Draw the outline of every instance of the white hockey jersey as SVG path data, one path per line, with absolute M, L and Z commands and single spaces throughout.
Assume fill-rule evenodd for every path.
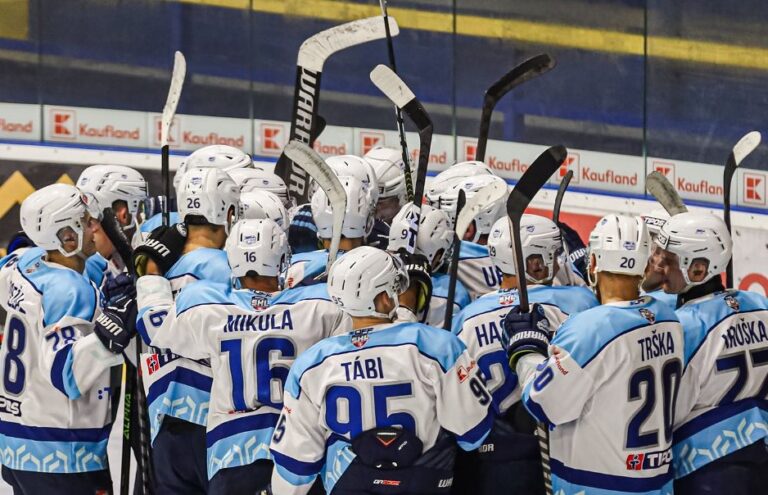
M 427 316 L 425 324 L 439 328 L 443 328 L 447 301 L 450 278 L 449 274 L 441 273 L 435 273 L 432 278 L 433 289 Z M 454 317 L 465 307 L 471 302 L 470 297 L 468 292 L 461 282 L 457 279 L 453 308 L 453 313 Z
M 286 272 L 285 279 L 285 286 L 288 288 L 294 288 L 302 286 L 308 286 L 322 282 L 314 279 L 326 272 L 329 251 L 326 249 L 312 251 L 296 254 L 291 256 L 290 265 Z M 343 251 L 339 251 L 337 255 L 337 260 L 347 252 Z
M 452 331 L 465 343 L 470 354 L 477 362 L 486 379 L 486 387 L 492 392 L 494 409 L 499 414 L 504 414 L 512 405 L 520 400 L 521 390 L 518 386 L 517 377 L 509 367 L 507 355 L 502 345 L 503 321 L 510 308 L 518 306 L 517 289 L 502 289 L 483 296 L 469 305 L 454 318 Z M 598 302 L 590 290 L 579 287 L 533 285 L 528 287 L 529 302 L 542 304 L 551 329 L 555 329 L 570 316 L 596 306 Z
M 758 441 L 765 441 L 768 436 L 768 328 L 768 298 L 753 292 L 730 290 L 691 300 L 676 311 L 685 332 L 685 369 L 678 397 L 674 437 L 674 464 L 676 477 L 682 477 L 711 462 Z
M 209 480 L 221 469 L 246 465 L 261 459 L 270 459 L 269 443 L 282 406 L 283 386 L 291 365 L 298 355 L 339 328 L 343 331 L 351 330 L 351 321 L 329 298 L 325 283 L 272 294 L 243 289 L 238 290 L 202 280 L 185 288 L 176 300 L 175 305 L 159 304 L 144 313 L 147 321 L 164 321 L 155 338 L 155 344 L 191 359 L 210 359 L 213 378 L 207 424 L 207 459 Z M 166 301 L 171 301 L 169 288 Z
M 518 363 L 517 370 L 523 383 L 523 402 L 530 413 L 550 427 L 549 443 L 554 493 L 558 495 L 593 494 L 672 494 L 671 450 L 675 397 L 682 375 L 684 353 L 682 328 L 674 312 L 665 304 L 648 297 L 632 301 L 606 304 L 570 317 L 556 332 L 549 349 L 549 358 L 541 362 L 541 356 L 529 355 Z
M 487 246 L 465 241 L 461 241 L 458 265 L 457 278 L 464 286 L 469 293 L 471 301 L 483 295 L 500 288 L 502 274 L 500 270 L 494 266 L 489 255 Z
M 20 256 L 13 252 L 0 263 L 0 303 L 7 312 L 4 341 L 0 354 L 0 448 L 3 465 L 16 470 L 56 473 L 75 473 L 107 469 L 107 442 L 111 427 L 111 417 L 109 369 L 121 363 L 123 358 L 107 350 L 93 332 L 93 322 L 99 311 L 99 292 L 83 275 L 63 266 L 45 261 L 46 251 L 32 247 Z
M 156 333 L 160 328 L 159 323 L 161 319 L 153 313 L 153 320 L 148 319 L 147 313 L 151 306 L 139 307 L 137 321 L 137 330 L 147 344 L 157 348 L 157 352 L 142 354 L 142 369 L 146 391 L 151 433 L 153 440 L 159 431 L 163 417 L 167 415 L 203 426 L 206 426 L 212 378 L 210 367 L 207 362 L 190 360 L 171 353 L 155 343 Z M 174 297 L 186 286 L 199 280 L 206 280 L 229 287 L 231 271 L 224 251 L 218 249 L 200 248 L 182 255 L 164 276 L 170 281 Z M 139 294 L 140 302 L 143 295 Z
M 472 450 L 479 446 L 490 430 L 493 414 L 488 410 L 491 400 L 474 363 L 462 342 L 448 332 L 416 323 L 383 324 L 322 340 L 300 356 L 292 367 L 285 385 L 284 407 L 271 446 L 276 468 L 272 480 L 272 490 L 281 494 L 307 493 L 315 477 L 324 469 L 323 481 L 328 493 L 356 456 L 350 449 L 350 439 L 372 428 L 398 425 L 408 429 L 419 437 L 425 451 L 433 446 L 442 428 L 455 435 L 461 449 Z

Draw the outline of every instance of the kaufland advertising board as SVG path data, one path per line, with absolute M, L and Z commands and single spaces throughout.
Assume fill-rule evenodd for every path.
M 226 145 L 246 150 L 252 149 L 251 126 L 249 120 L 244 119 L 188 115 L 175 115 L 169 133 L 169 145 L 174 149 L 191 151 L 208 145 Z M 150 147 L 159 149 L 161 136 L 161 113 L 149 113 L 147 125 L 152 132 Z
M 26 141 L 39 140 L 41 135 L 40 132 L 40 108 L 38 105 L 26 104 L 0 103 L 0 139 Z
M 78 144 L 88 144 L 147 148 L 149 142 L 147 134 L 146 116 L 145 112 L 107 110 L 91 108 L 54 106 L 44 105 L 43 112 L 45 121 L 44 132 L 45 141 Z

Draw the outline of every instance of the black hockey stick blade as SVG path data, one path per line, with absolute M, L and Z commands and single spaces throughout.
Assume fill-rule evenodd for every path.
M 443 328 L 448 331 L 452 330 L 453 307 L 455 299 L 455 294 L 457 282 L 458 264 L 461 247 L 462 236 L 454 233 L 454 244 L 451 253 L 451 258 L 449 268 L 449 284 L 446 302 L 445 315 Z M 464 190 L 460 189 L 458 195 L 456 212 L 457 218 L 462 213 L 466 200 L 466 195 Z
M 657 171 L 653 171 L 646 177 L 646 188 L 671 216 L 688 211 L 682 199 L 674 187 L 664 175 Z
M 536 194 L 559 168 L 567 156 L 567 149 L 561 145 L 547 148 L 528 168 L 512 190 L 507 201 L 507 212 L 512 224 L 512 237 L 514 241 L 515 263 L 518 285 L 519 304 L 521 312 L 529 312 L 525 267 L 522 251 L 520 247 L 520 223 L 522 215 Z
M 516 66 L 487 89 L 484 98 L 477 146 L 475 156 L 475 160 L 484 161 L 493 110 L 498 102 L 503 96 L 516 87 L 555 68 L 555 60 L 548 54 L 544 53 L 533 57 Z
M 569 169 L 566 174 L 561 180 L 555 199 L 553 210 L 553 221 L 555 224 L 559 224 L 559 219 L 562 202 L 566 191 L 571 181 L 573 176 L 573 171 Z
M 325 119 L 320 115 L 316 115 L 313 123 L 312 132 L 310 136 L 310 140 L 309 143 L 310 147 L 314 145 L 315 142 L 325 129 L 327 123 Z

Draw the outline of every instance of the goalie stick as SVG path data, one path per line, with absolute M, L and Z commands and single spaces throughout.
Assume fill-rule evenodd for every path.
M 731 207 L 730 202 L 732 179 L 737 169 L 741 163 L 761 142 L 761 134 L 757 131 L 752 131 L 743 136 L 736 144 L 729 155 L 724 168 L 723 188 L 724 192 L 723 198 L 724 214 L 724 220 L 728 230 L 729 234 L 732 234 L 731 217 L 730 213 Z M 733 288 L 734 283 L 733 264 L 733 257 L 731 257 L 726 268 L 726 288 Z
M 502 97 L 516 87 L 549 71 L 555 66 L 555 60 L 548 54 L 544 53 L 533 57 L 519 64 L 498 80 L 486 90 L 483 102 L 478 140 L 475 155 L 475 160 L 483 162 L 485 158 L 488 137 L 493 110 Z
M 443 328 L 448 331 L 452 331 L 453 302 L 455 299 L 455 295 L 458 267 L 458 262 L 460 254 L 462 236 L 460 236 L 454 230 L 454 241 L 449 268 L 449 284 L 446 302 L 446 308 Z M 458 194 L 456 212 L 457 218 L 461 213 L 465 205 L 466 199 L 466 195 L 464 190 L 460 189 Z
M 689 211 L 674 187 L 664 175 L 657 171 L 652 171 L 646 178 L 646 188 L 662 206 L 667 212 L 671 216 Z
M 332 208 L 333 227 L 331 244 L 329 249 L 326 271 L 317 278 L 321 278 L 327 275 L 338 253 L 347 201 L 347 196 L 339 179 L 330 167 L 320 155 L 306 144 L 299 141 L 293 140 L 286 145 L 284 149 L 285 155 L 304 170 L 319 186 L 325 193 Z
M 291 122 L 290 139 L 309 144 L 317 113 L 323 65 L 328 57 L 347 48 L 371 41 L 386 38 L 386 33 L 380 16 L 377 16 L 342 24 L 320 32 L 305 40 L 299 49 L 297 61 L 297 71 Z M 290 196 L 295 199 L 297 204 L 306 204 L 309 200 L 308 176 L 306 171 L 291 162 L 284 153 L 276 163 L 275 171 L 288 185 Z M 394 18 L 390 17 L 388 27 L 392 36 L 399 34 L 399 28 Z
M 573 171 L 569 169 L 566 174 L 561 180 L 556 196 L 553 208 L 553 222 L 557 225 L 559 222 L 560 212 L 563 199 L 566 191 L 571 181 L 573 176 Z
M 507 212 L 511 225 L 511 234 L 513 242 L 514 261 L 517 277 L 519 309 L 523 313 L 531 312 L 528 299 L 525 263 L 521 246 L 520 226 L 522 215 L 537 192 L 541 189 L 551 176 L 561 165 L 567 156 L 567 149 L 563 146 L 553 146 L 540 155 L 529 167 L 514 187 L 507 201 Z M 536 431 L 540 447 L 545 485 L 547 495 L 553 494 L 548 438 L 548 433 L 545 425 L 538 423 Z
M 384 65 L 379 65 L 370 72 L 371 80 L 398 108 L 404 112 L 417 128 L 419 139 L 419 155 L 417 167 L 417 177 L 414 192 L 414 205 L 418 206 L 415 217 L 411 219 L 408 251 L 414 254 L 416 245 L 421 213 L 421 207 L 426 178 L 433 131 L 433 126 L 430 116 L 421 103 L 403 81 L 390 69 Z

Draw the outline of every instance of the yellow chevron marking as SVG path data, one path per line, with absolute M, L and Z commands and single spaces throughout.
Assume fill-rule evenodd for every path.
M 5 182 L 0 187 L 0 218 L 3 218 L 13 206 L 22 202 L 28 196 L 34 192 L 35 190 L 31 183 L 17 170 L 13 172 Z

